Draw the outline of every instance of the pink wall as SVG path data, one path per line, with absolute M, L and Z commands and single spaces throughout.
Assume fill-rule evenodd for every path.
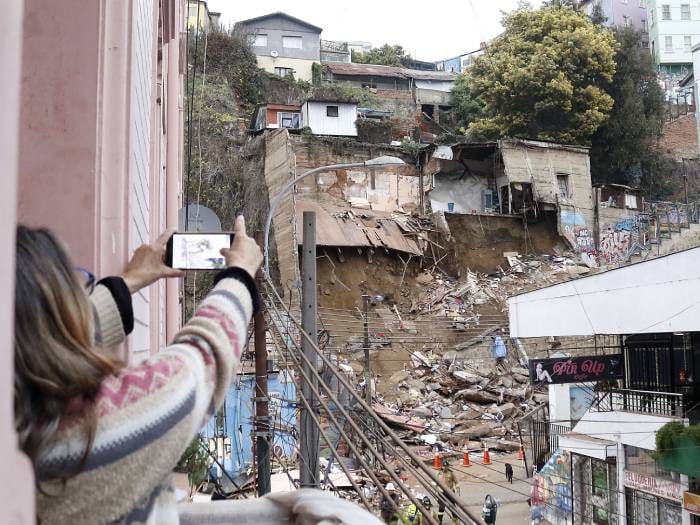
M 151 241 L 168 225 L 176 226 L 182 150 L 181 97 L 183 84 L 179 61 L 183 0 L 166 0 L 161 16 L 161 2 L 150 0 L 109 1 L 64 0 L 57 2 L 26 0 L 20 148 L 19 220 L 32 226 L 49 226 L 67 242 L 75 263 L 103 276 L 120 273 L 134 248 Z M 165 293 L 166 285 L 158 284 L 134 296 L 136 328 L 126 347 L 126 356 L 132 362 L 142 359 L 165 344 L 166 325 L 171 336 L 179 326 L 177 286 L 174 282 Z M 159 17 L 167 27 L 159 32 Z
M 3 189 L 0 193 L 0 249 L 5 255 L 0 258 L 0 289 L 4 292 L 0 301 L 0 466 L 0 492 L 2 496 L 2 517 L 8 523 L 29 524 L 34 523 L 34 484 L 31 466 L 27 458 L 18 451 L 16 434 L 14 430 L 13 401 L 13 348 L 12 344 L 14 299 L 14 257 L 17 171 L 18 163 L 18 135 L 21 69 L 22 29 L 22 1 L 10 0 L 3 3 L 3 15 L 0 19 L 0 69 L 3 73 L 3 79 L 0 83 L 0 99 L 5 105 L 0 123 L 0 157 L 3 161 L 2 168 Z
M 96 265 L 97 191 L 95 174 L 97 138 L 95 132 L 98 109 L 97 101 L 98 81 L 97 69 L 100 56 L 99 33 L 100 29 L 99 18 L 100 3 L 75 0 L 48 2 L 40 0 L 25 0 L 22 82 L 18 211 L 18 219 L 33 226 L 52 226 L 68 244 L 77 263 L 93 269 Z

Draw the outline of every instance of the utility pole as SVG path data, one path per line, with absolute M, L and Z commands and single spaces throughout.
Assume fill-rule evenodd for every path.
M 270 435 L 271 420 L 269 414 L 267 351 L 266 334 L 267 329 L 264 314 L 264 302 L 260 300 L 260 308 L 254 317 L 255 381 L 255 436 L 257 468 L 257 476 L 258 496 L 263 496 L 271 492 L 271 480 Z M 256 276 L 259 291 L 263 283 L 262 269 L 259 269 Z M 262 232 L 256 232 L 255 237 L 257 243 L 262 247 Z
M 317 343 L 317 331 L 316 327 L 317 311 L 316 245 L 315 212 L 304 211 L 303 217 L 302 276 L 302 329 L 314 343 Z M 301 453 L 300 478 L 302 488 L 319 488 L 319 431 L 307 410 L 302 410 L 299 444 Z M 317 380 L 314 374 L 318 368 L 315 350 L 307 338 L 302 336 L 302 350 L 308 361 L 304 360 L 304 371 L 313 383 L 313 387 L 317 389 Z M 302 393 L 312 410 L 316 410 L 317 402 L 313 394 L 312 386 L 305 382 L 302 386 Z M 316 370 L 311 370 L 311 363 Z
M 364 339 L 363 343 L 364 349 L 364 371 L 365 387 L 366 401 L 371 407 L 372 401 L 372 387 L 371 374 L 370 353 L 369 330 L 368 316 L 369 310 L 369 303 L 370 297 L 364 293 L 362 297 L 363 301 L 363 325 Z

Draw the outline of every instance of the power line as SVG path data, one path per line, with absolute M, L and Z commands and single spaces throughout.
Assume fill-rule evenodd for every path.
M 422 465 L 421 461 L 369 407 L 367 403 L 358 395 L 342 374 L 337 371 L 314 343 L 313 348 L 329 371 L 333 373 L 340 382 L 362 407 L 399 447 L 417 463 Z M 318 372 L 312 366 L 311 371 L 318 379 L 319 383 L 327 392 L 329 398 L 333 401 L 360 438 L 368 446 L 370 451 L 372 446 L 367 440 L 366 436 L 361 432 L 356 423 L 349 415 L 343 405 L 339 403 L 333 392 Z M 374 455 L 382 466 L 400 487 L 402 484 L 382 457 L 375 453 Z M 452 494 L 444 483 L 428 469 L 422 468 L 443 491 Z M 409 492 L 404 491 L 412 502 L 422 509 L 421 503 Z M 478 524 L 478 519 L 473 518 L 466 510 L 460 508 L 460 511 Z M 298 321 L 287 311 L 290 318 L 298 327 Z M 299 355 L 309 364 L 310 360 L 303 353 Z M 300 330 L 300 335 L 311 339 L 304 331 Z M 293 353 L 289 353 L 296 362 L 299 368 L 299 363 Z M 319 396 L 322 405 L 327 410 L 331 410 L 325 404 Z M 273 301 L 272 308 L 276 309 L 276 301 Z M 328 417 L 334 418 L 331 411 Z M 313 384 L 309 384 L 311 388 L 315 388 Z M 430 491 L 430 486 L 424 488 Z M 301 373 L 306 376 L 302 368 Z M 275 293 L 274 287 L 270 286 Z M 310 380 L 306 378 L 308 384 Z

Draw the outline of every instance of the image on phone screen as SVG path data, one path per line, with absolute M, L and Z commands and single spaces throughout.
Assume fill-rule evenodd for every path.
M 180 269 L 197 269 L 201 270 L 216 269 L 222 269 L 226 267 L 224 256 L 220 254 L 220 250 L 231 246 L 231 234 L 175 234 L 172 238 L 172 267 Z

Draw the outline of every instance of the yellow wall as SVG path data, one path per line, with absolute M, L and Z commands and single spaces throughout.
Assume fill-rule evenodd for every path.
M 275 73 L 275 67 L 282 67 L 294 69 L 294 77 L 298 80 L 312 81 L 312 67 L 314 60 L 291 58 L 264 56 L 258 55 L 257 60 L 258 66 L 268 72 Z
M 210 21 L 208 9 L 206 3 L 201 1 L 197 2 L 193 1 L 188 1 L 188 11 L 187 26 L 191 29 L 196 27 L 198 15 L 199 17 L 199 30 L 208 30 Z M 199 2 L 199 16 L 195 9 L 194 9 Z M 189 10 L 191 6 L 193 9 Z

